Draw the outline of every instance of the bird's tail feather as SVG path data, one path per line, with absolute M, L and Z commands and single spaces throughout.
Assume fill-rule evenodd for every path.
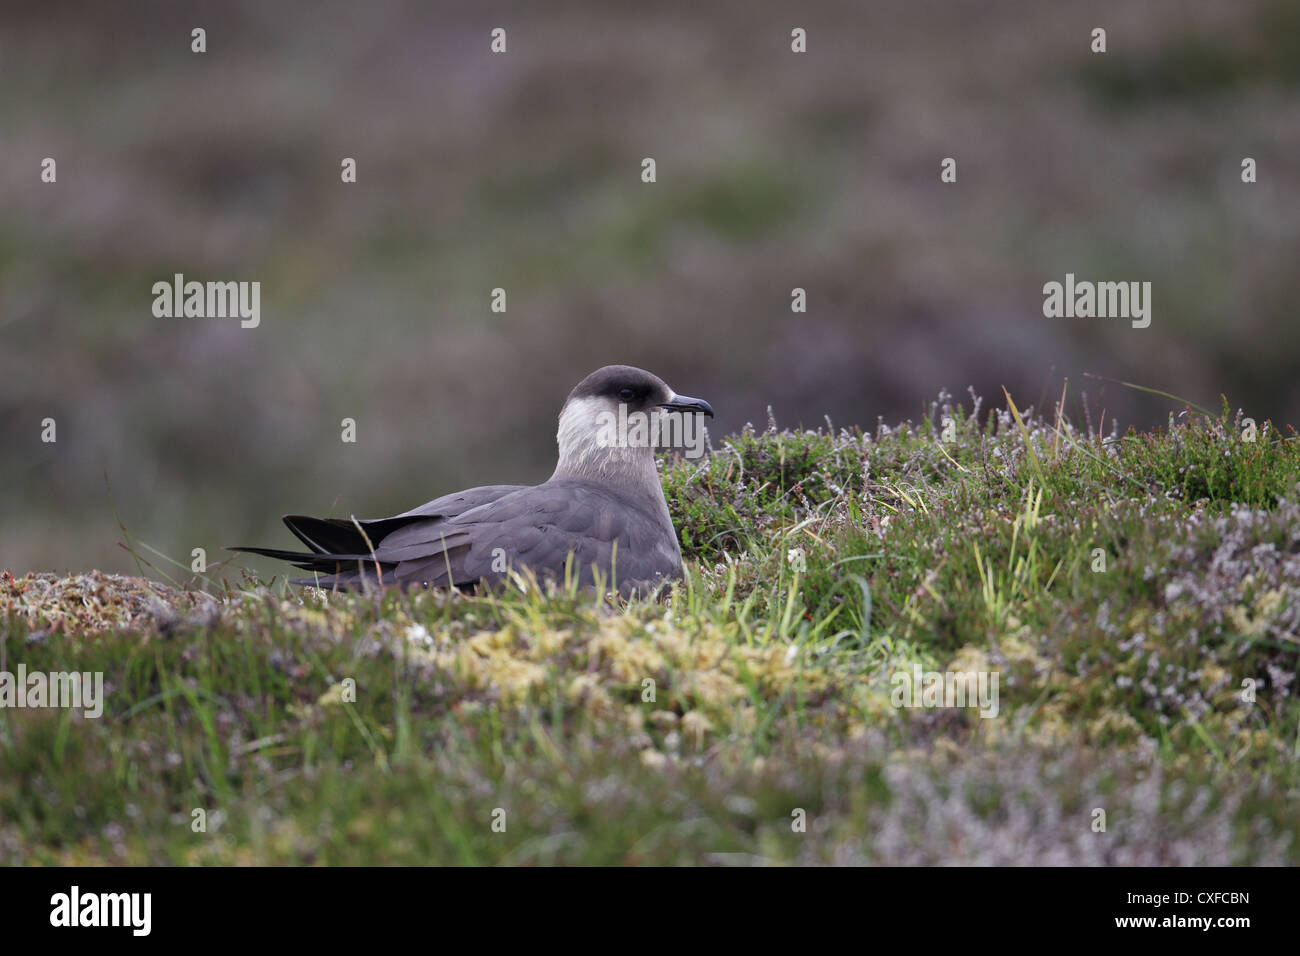
M 361 562 L 373 562 L 373 558 L 368 554 L 324 554 L 316 552 L 298 552 L 276 549 L 253 547 L 233 547 L 228 550 L 243 553 L 249 553 L 285 561 L 303 570 L 334 573 L 341 567 Z
M 300 515 L 287 515 L 282 519 L 292 533 L 311 550 L 306 552 L 256 547 L 233 547 L 228 550 L 258 555 L 284 561 L 301 570 L 327 576 L 319 579 L 322 587 L 349 586 L 361 583 L 363 578 L 374 576 L 376 559 L 372 549 L 388 534 L 411 523 L 430 520 L 425 516 L 418 515 L 381 519 L 358 520 L 338 518 L 318 518 Z M 395 567 L 394 562 L 379 560 L 379 576 L 385 578 Z M 309 579 L 298 579 L 290 583 L 312 584 L 317 583 Z
M 389 533 L 415 521 L 428 520 L 419 516 L 396 518 L 359 520 L 336 518 L 318 518 L 300 515 L 285 515 L 282 520 L 292 533 L 317 554 L 346 555 L 362 553 L 368 556 L 371 548 Z

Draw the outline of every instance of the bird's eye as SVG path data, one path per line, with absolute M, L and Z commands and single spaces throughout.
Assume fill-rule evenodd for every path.
M 624 387 L 619 390 L 619 396 L 622 401 L 629 402 L 635 397 L 635 391 L 629 387 Z

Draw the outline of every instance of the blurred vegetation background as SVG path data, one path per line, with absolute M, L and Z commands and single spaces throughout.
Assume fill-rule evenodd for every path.
M 289 543 L 283 512 L 387 515 L 468 484 L 544 481 L 553 466 L 555 413 L 571 385 L 602 363 L 636 363 L 715 405 L 714 440 L 774 411 L 782 425 L 865 424 L 917 415 L 941 388 L 1050 408 L 1066 376 L 1110 422 L 1162 424 L 1173 405 L 1105 380 L 1130 380 L 1217 408 L 1220 392 L 1259 421 L 1300 419 L 1294 346 L 1300 278 L 1300 6 L 1293 2 L 926 3 L 752 2 L 625 4 L 263 3 L 6 3 L 0 34 L 0 568 L 135 570 L 117 528 L 188 564 L 191 547 Z M 1081 278 L 1153 282 L 1153 324 L 1141 331 L 1120 320 L 1044 319 L 1042 285 L 1070 272 Z M 179 271 L 189 279 L 261 281 L 261 327 L 243 330 L 236 319 L 155 319 L 151 286 Z M 939 183 L 941 158 L 957 158 L 958 183 Z M 1090 53 L 1090 29 L 1107 28 L 1108 53 Z M 507 29 L 508 53 L 490 53 L 489 30 Z M 340 182 L 341 158 L 357 158 L 358 183 Z M 808 53 L 789 52 L 793 27 L 808 30 Z M 57 185 L 39 181 L 45 156 L 58 160 Z M 790 313 L 793 287 L 807 289 L 808 313 Z M 1241 183 L 1242 157 L 1258 161 L 1259 182 Z M 340 442 L 342 418 L 357 419 L 357 444 Z M 492 288 L 507 289 L 508 312 L 489 311 Z M 189 51 L 193 27 L 207 29 L 207 53 Z M 657 161 L 658 183 L 642 184 L 640 161 Z M 57 443 L 41 443 L 43 418 L 57 419 Z

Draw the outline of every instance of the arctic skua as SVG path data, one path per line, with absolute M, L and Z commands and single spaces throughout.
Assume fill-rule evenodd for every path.
M 668 415 L 714 415 L 708 402 L 677 394 L 659 377 L 636 367 L 613 365 L 592 372 L 571 391 L 559 414 L 557 467 L 550 479 L 537 486 L 499 485 L 477 487 L 443 496 L 395 517 L 363 520 L 286 515 L 282 520 L 307 548 L 307 552 L 249 547 L 231 549 L 283 560 L 315 576 L 291 582 L 333 589 L 373 585 L 471 589 L 507 581 L 512 571 L 532 573 L 538 580 L 576 580 L 582 588 L 599 583 L 623 593 L 645 592 L 682 575 L 681 554 L 655 463 L 655 445 L 645 429 L 628 434 L 627 423 L 649 427 L 649 433 L 660 434 L 669 424 Z

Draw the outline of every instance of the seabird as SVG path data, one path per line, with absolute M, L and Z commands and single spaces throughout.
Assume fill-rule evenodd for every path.
M 551 478 L 537 486 L 487 485 L 445 495 L 395 517 L 364 520 L 286 515 L 282 521 L 310 550 L 305 552 L 249 547 L 230 549 L 284 560 L 316 576 L 290 582 L 327 588 L 350 588 L 371 584 L 474 589 L 479 583 L 500 584 L 514 571 L 531 571 L 538 579 L 565 582 L 567 569 L 583 588 L 600 582 L 625 594 L 647 591 L 682 574 L 680 548 L 655 465 L 653 441 L 610 439 L 609 423 L 637 421 L 662 427 L 668 413 L 714 415 L 705 400 L 679 395 L 657 376 L 632 366 L 612 365 L 591 373 L 571 391 L 559 414 L 557 466 Z

